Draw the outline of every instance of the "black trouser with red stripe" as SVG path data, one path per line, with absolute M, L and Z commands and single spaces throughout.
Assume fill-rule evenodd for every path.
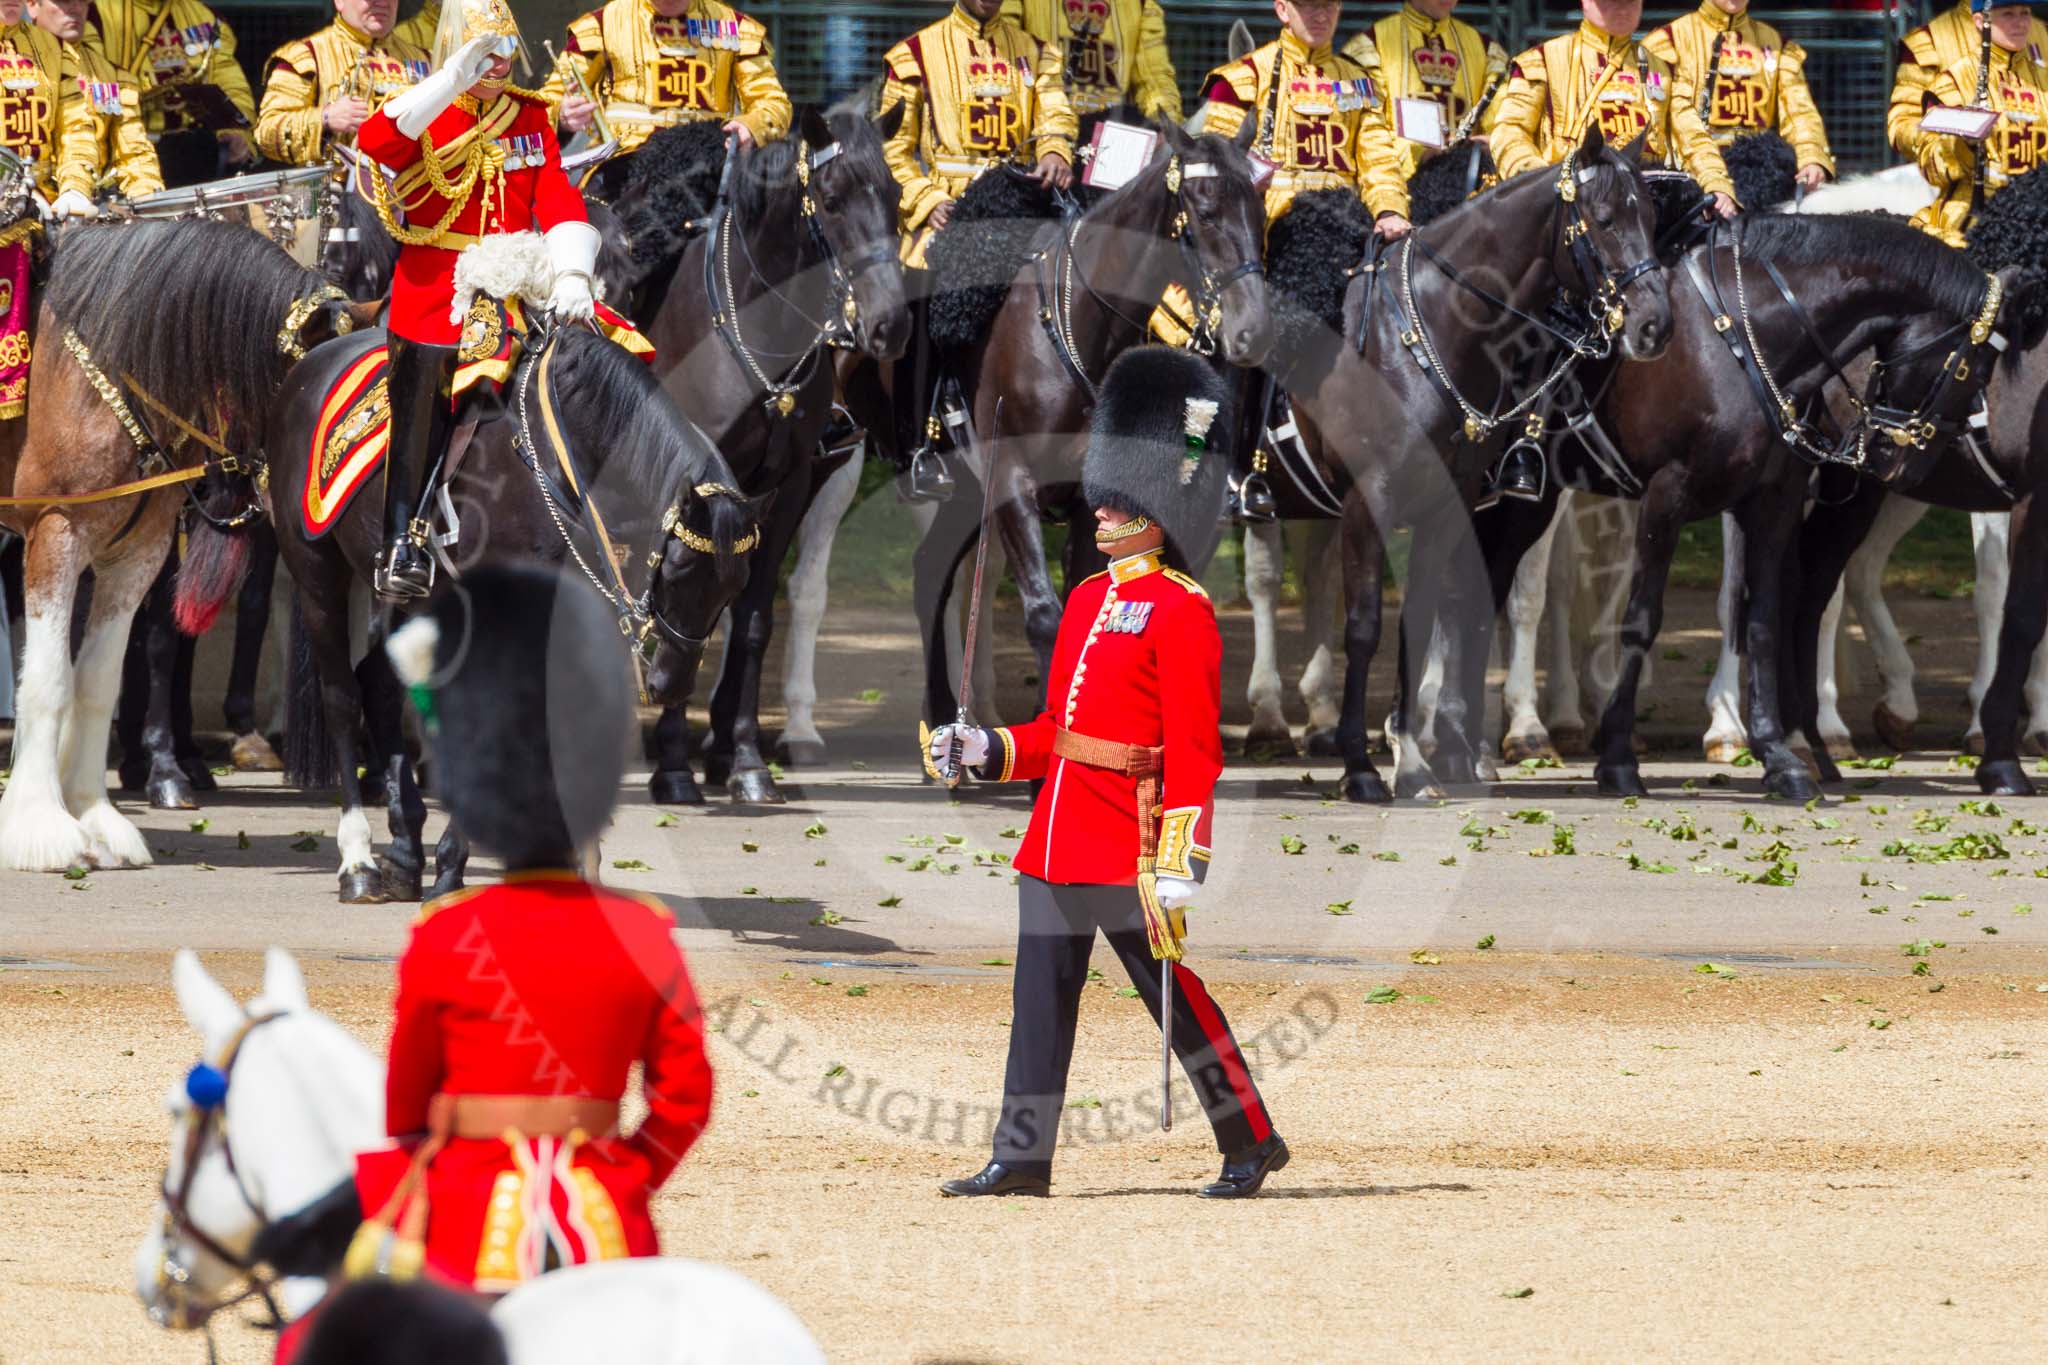
M 994 1159 L 1014 1169 L 1048 1175 L 1060 1129 L 1080 1003 L 1096 931 L 1102 930 L 1156 1022 L 1162 1007 L 1159 965 L 1150 952 L 1135 886 L 1051 884 L 1025 875 L 1020 878 L 1020 928 L 1015 963 L 1013 1013 L 1002 1111 L 994 1135 Z M 1174 965 L 1173 1047 L 1215 1132 L 1218 1150 L 1230 1155 L 1263 1140 L 1273 1131 L 1270 1119 L 1227 1021 L 1199 977 L 1182 963 Z

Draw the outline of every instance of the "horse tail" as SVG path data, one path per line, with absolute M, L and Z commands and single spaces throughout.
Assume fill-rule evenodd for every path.
M 299 596 L 294 592 L 290 622 L 290 658 L 286 682 L 285 781 L 304 789 L 319 789 L 335 785 L 339 781 L 320 680 Z
M 250 538 L 246 531 L 220 529 L 202 517 L 191 526 L 176 579 L 174 614 L 178 629 L 187 636 L 200 636 L 213 627 L 223 606 L 236 594 L 251 562 Z

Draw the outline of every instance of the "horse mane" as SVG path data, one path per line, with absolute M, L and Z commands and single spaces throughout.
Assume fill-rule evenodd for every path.
M 689 490 L 701 483 L 737 484 L 716 445 L 678 410 L 646 363 L 613 342 L 583 328 L 562 328 L 555 333 L 551 380 L 562 391 L 601 396 L 588 404 L 590 428 L 577 431 L 578 441 L 604 453 L 603 485 L 632 492 L 638 512 L 650 518 L 684 501 Z M 737 546 L 753 529 L 752 511 L 743 498 L 706 498 L 712 522 L 711 537 L 722 568 L 743 558 Z
M 100 370 L 117 383 L 133 383 L 165 407 L 204 427 L 209 418 L 261 426 L 292 360 L 278 348 L 278 335 L 294 302 L 322 282 L 264 236 L 241 226 L 204 220 L 150 221 L 110 225 L 82 225 L 65 229 L 54 249 L 44 300 L 57 321 L 77 333 Z M 138 417 L 148 426 L 162 421 L 138 403 Z
M 352 234 L 357 253 L 356 269 L 363 292 L 358 301 L 380 299 L 389 293 L 400 248 L 382 222 L 374 206 L 360 194 L 349 192 L 338 195 L 336 230 Z M 336 278 L 333 283 L 346 290 L 351 281 Z
M 506 1365 L 510 1357 L 503 1337 L 485 1309 L 463 1295 L 428 1282 L 401 1282 L 385 1279 L 366 1279 L 347 1284 L 326 1298 L 296 1358 L 300 1365 L 450 1365 Z
M 1871 215 L 1761 215 L 1744 219 L 1744 251 L 1792 265 L 1838 266 L 1861 259 L 1883 259 L 1904 275 L 1923 281 L 1930 292 L 1930 307 L 1951 319 L 1972 319 L 1981 305 L 1985 283 L 1984 273 L 1967 257 L 1930 235 L 1891 217 Z

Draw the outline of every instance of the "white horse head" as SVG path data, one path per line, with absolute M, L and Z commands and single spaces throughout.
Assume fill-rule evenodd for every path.
M 269 1272 L 258 1268 L 259 1240 L 320 1208 L 353 1181 L 353 1153 L 383 1141 L 383 1069 L 359 1042 L 309 1006 L 299 966 L 283 949 L 268 949 L 262 992 L 245 1007 L 237 1004 L 186 949 L 173 958 L 173 984 L 183 1012 L 200 1039 L 203 1067 L 171 1087 L 166 1101 L 173 1128 L 155 1225 L 137 1250 L 135 1268 L 137 1293 L 153 1321 L 178 1329 L 199 1327 L 218 1308 L 271 1289 Z M 286 1317 L 301 1311 L 322 1292 L 318 1280 L 277 1281 Z

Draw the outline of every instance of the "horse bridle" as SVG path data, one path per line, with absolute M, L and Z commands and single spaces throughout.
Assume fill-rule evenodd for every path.
M 1831 444 L 1817 437 L 1815 425 L 1804 418 L 1763 359 L 1746 290 L 1742 259 L 1743 229 L 1738 225 L 1728 232 L 1736 308 L 1732 319 L 1723 306 L 1715 257 L 1719 227 L 1711 230 L 1702 248 L 1686 255 L 1688 274 L 1712 313 L 1715 329 L 1731 348 L 1763 410 L 1784 441 L 1809 462 L 1864 466 L 1872 433 L 1881 434 L 1899 448 L 1923 452 L 1936 441 L 1960 435 L 1962 424 L 1937 415 L 1954 384 L 1967 382 L 1970 374 L 1969 350 L 1988 344 L 2001 353 L 2008 343 L 1994 328 L 2003 303 L 2003 283 L 1989 274 L 1974 317 L 1956 323 L 1898 355 L 1873 360 L 1869 379 L 1859 392 L 1774 262 L 1765 257 L 1762 267 L 1829 373 L 1842 387 L 1856 416 Z M 1951 347 L 1924 399 L 1911 410 L 1883 400 L 1886 372 L 1945 347 Z
M 1212 271 L 1202 259 L 1191 230 L 1192 218 L 1185 190 L 1186 180 L 1217 177 L 1222 173 L 1214 161 L 1184 162 L 1177 152 L 1169 157 L 1164 183 L 1176 199 L 1177 209 L 1169 234 L 1180 248 L 1190 279 L 1195 318 L 1186 348 L 1205 357 L 1214 356 L 1218 331 L 1223 322 L 1221 295 L 1243 278 L 1263 274 L 1263 261 L 1256 254 L 1223 271 Z
M 1400 288 L 1385 282 L 1388 271 L 1377 257 L 1361 268 L 1393 291 L 1400 341 L 1460 413 L 1465 437 L 1475 444 L 1487 438 L 1496 428 L 1527 415 L 1528 423 L 1523 440 L 1532 442 L 1542 435 L 1540 404 L 1582 360 L 1607 358 L 1626 321 L 1625 290 L 1661 267 L 1653 254 L 1619 269 L 1610 268 L 1591 241 L 1591 226 L 1578 191 L 1598 174 L 1600 166 L 1578 167 L 1576 147 L 1564 157 L 1555 181 L 1556 202 L 1552 216 L 1553 266 L 1565 246 L 1586 292 L 1590 331 L 1575 336 L 1477 285 L 1414 230 L 1401 240 Z M 1563 352 L 1549 374 L 1525 397 L 1508 408 L 1484 412 L 1459 390 L 1430 337 L 1413 289 L 1413 261 L 1418 251 L 1453 283 L 1501 312 L 1537 328 L 1562 344 Z M 1372 313 L 1370 306 L 1361 310 L 1359 344 L 1362 349 Z
M 647 557 L 649 576 L 646 586 L 633 606 L 645 623 L 640 632 L 644 640 L 649 627 L 677 647 L 693 653 L 701 653 L 710 638 L 710 628 L 702 637 L 689 635 L 663 617 L 653 600 L 661 566 L 669 541 L 676 541 L 696 553 L 717 555 L 716 542 L 685 524 L 682 503 L 678 500 L 663 514 L 660 524 L 661 536 Z M 716 481 L 695 484 L 691 494 L 700 500 L 719 495 L 744 499 L 744 492 L 734 487 Z M 757 525 L 734 545 L 733 554 L 748 554 L 761 543 L 762 533 Z
M 153 1320 L 179 1331 L 203 1326 L 217 1313 L 253 1298 L 261 1300 L 270 1316 L 269 1328 L 284 1322 L 273 1293 L 279 1278 L 261 1261 L 232 1251 L 194 1222 L 188 1207 L 193 1185 L 209 1140 L 217 1138 L 226 1168 L 244 1205 L 256 1216 L 261 1228 L 273 1222 L 248 1188 L 238 1169 L 226 1120 L 227 1092 L 243 1045 L 254 1031 L 284 1016 L 283 1011 L 246 1016 L 221 1053 L 218 1065 L 199 1062 L 187 1080 L 187 1092 L 194 1106 L 185 1138 L 181 1178 L 173 1191 L 168 1163 L 158 1183 L 164 1211 L 156 1272 L 157 1286 L 172 1303 L 167 1313 L 161 1303 L 150 1310 Z M 193 1268 L 174 1255 L 173 1248 L 189 1243 L 236 1271 L 243 1287 L 203 1300 L 194 1300 L 187 1290 Z M 220 1076 L 218 1097 L 205 1105 L 192 1093 L 193 1079 L 205 1067 Z
M 860 274 L 896 258 L 897 246 L 893 240 L 878 240 L 843 259 L 825 231 L 811 186 L 812 175 L 843 154 L 843 145 L 836 141 L 814 151 L 800 139 L 794 164 L 800 192 L 800 216 L 816 253 L 829 273 L 836 305 L 821 321 L 799 307 L 760 270 L 744 237 L 734 224 L 729 202 L 731 171 L 736 157 L 728 151 L 726 170 L 711 217 L 705 257 L 705 285 L 715 328 L 743 369 L 763 387 L 765 405 L 778 416 L 787 417 L 795 410 L 797 393 L 810 381 L 822 352 L 829 347 L 856 349 L 861 315 L 854 285 Z M 750 273 L 775 297 L 814 327 L 813 338 L 794 355 L 781 381 L 772 377 L 760 362 L 760 354 L 747 345 L 740 331 L 738 299 L 731 270 L 731 251 L 736 237 Z

